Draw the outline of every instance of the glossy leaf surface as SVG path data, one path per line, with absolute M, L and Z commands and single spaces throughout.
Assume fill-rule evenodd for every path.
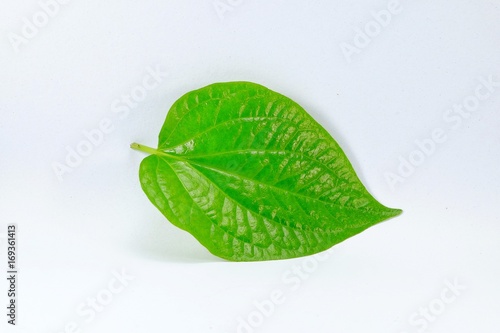
M 142 188 L 152 203 L 176 226 L 189 232 L 214 255 L 233 261 L 252 261 L 293 258 L 323 251 L 379 222 L 400 214 L 401 210 L 387 208 L 375 200 L 367 191 L 356 175 L 348 159 L 333 138 L 305 110 L 292 100 L 263 86 L 248 82 L 230 82 L 215 84 L 187 93 L 173 104 L 159 135 L 158 149 L 152 149 L 136 143 L 132 147 L 152 154 L 142 161 L 140 168 L 140 180 Z

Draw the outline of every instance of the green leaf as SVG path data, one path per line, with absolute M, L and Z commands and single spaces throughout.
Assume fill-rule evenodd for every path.
M 142 161 L 139 174 L 142 188 L 152 203 L 176 226 L 189 232 L 214 255 L 233 261 L 253 261 L 291 258 L 313 254 L 327 249 L 377 223 L 400 214 L 401 210 L 388 208 L 379 203 L 369 194 L 356 175 L 348 159 L 333 138 L 305 110 L 292 100 L 260 85 L 248 82 L 230 82 L 213 84 L 186 94 L 176 101 L 170 110 L 159 135 L 158 150 L 134 143 L 131 147 L 151 154 Z

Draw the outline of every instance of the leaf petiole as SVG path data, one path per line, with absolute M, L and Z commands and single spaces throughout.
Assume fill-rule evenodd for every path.
M 139 144 L 134 142 L 130 146 L 130 148 L 147 153 L 152 154 L 158 154 L 159 152 L 158 150 L 144 145 Z
M 155 155 L 165 157 L 172 159 L 181 161 L 185 161 L 184 159 L 174 155 L 165 152 L 157 149 L 153 148 L 140 144 L 134 142 L 134 143 L 130 144 L 130 148 L 146 153 L 153 155 Z

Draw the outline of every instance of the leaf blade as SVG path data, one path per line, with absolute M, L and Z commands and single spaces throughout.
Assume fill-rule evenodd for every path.
M 262 86 L 246 82 L 217 83 L 188 93 L 174 103 L 159 134 L 158 154 L 145 158 L 140 169 L 141 186 L 154 205 L 175 225 L 191 233 L 213 254 L 229 260 L 244 261 L 291 258 L 321 252 L 383 220 L 398 215 L 401 211 L 385 207 L 373 198 L 359 180 L 346 156 L 332 137 L 295 102 Z

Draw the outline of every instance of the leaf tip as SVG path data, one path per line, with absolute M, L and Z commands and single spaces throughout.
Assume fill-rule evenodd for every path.
M 390 208 L 388 214 L 390 218 L 398 216 L 402 214 L 403 212 L 403 210 L 402 209 L 394 208 Z

